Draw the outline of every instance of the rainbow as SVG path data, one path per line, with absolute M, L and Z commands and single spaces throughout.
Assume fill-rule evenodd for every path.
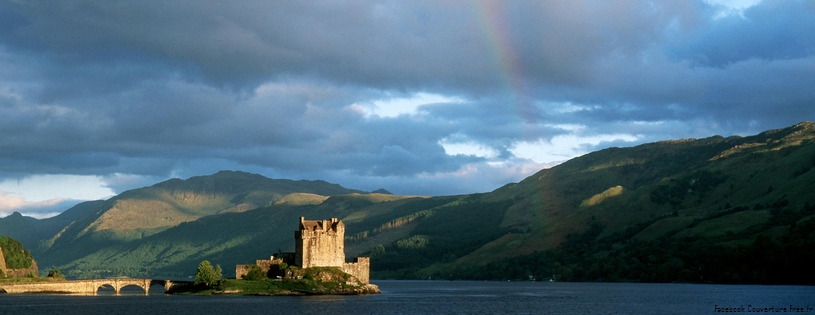
M 509 23 L 506 19 L 505 7 L 508 2 L 483 0 L 472 0 L 471 2 L 475 10 L 480 28 L 487 42 L 491 56 L 498 66 L 502 80 L 512 94 L 512 106 L 527 125 L 526 139 L 534 140 L 539 137 L 532 131 L 538 123 L 538 116 L 529 92 L 527 77 L 516 53 L 510 37 Z

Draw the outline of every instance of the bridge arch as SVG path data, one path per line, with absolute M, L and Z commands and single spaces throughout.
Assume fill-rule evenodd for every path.
M 151 283 L 148 289 L 152 292 L 156 292 L 163 293 L 167 291 L 169 291 L 168 290 L 164 283 L 152 282 Z
M 101 287 L 109 286 L 113 288 L 116 295 L 120 294 L 122 288 L 128 286 L 135 286 L 139 287 L 143 290 L 145 295 L 149 295 L 149 288 L 152 280 L 146 279 L 131 279 L 127 278 L 123 279 L 117 279 L 108 279 L 94 280 L 93 284 L 95 288 L 94 291 L 95 295 Z
M 118 295 L 118 291 L 114 285 L 110 283 L 94 283 L 93 285 L 95 288 L 93 294 L 99 294 L 100 289 L 101 290 L 107 290 L 112 289 L 116 295 L 117 293 Z
M 119 289 L 120 293 L 121 291 L 121 290 L 127 287 L 137 287 L 143 290 L 145 295 L 147 295 L 149 291 L 149 287 L 150 286 L 146 287 L 144 285 L 133 283 L 129 283 L 127 284 L 122 284 Z

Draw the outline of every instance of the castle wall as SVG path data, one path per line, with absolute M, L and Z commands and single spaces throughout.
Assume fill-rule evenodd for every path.
M 255 265 L 259 266 L 268 276 L 270 270 L 274 270 L 276 272 L 280 271 L 279 266 L 285 261 L 279 258 L 275 259 L 273 255 L 269 260 L 257 260 Z M 242 276 L 248 274 L 251 265 L 245 264 L 236 265 L 236 279 L 242 279 Z
M 275 267 L 279 266 L 283 261 L 282 259 L 275 259 L 272 256 L 270 260 L 256 260 L 256 265 L 257 265 L 264 271 L 268 273 L 270 269 L 274 266 Z
M 342 270 L 358 279 L 362 284 L 368 284 L 370 280 L 370 257 L 357 257 L 353 263 L 343 263 Z
M 252 265 L 246 264 L 237 264 L 236 267 L 236 279 L 242 279 L 244 275 L 248 274 L 249 268 Z

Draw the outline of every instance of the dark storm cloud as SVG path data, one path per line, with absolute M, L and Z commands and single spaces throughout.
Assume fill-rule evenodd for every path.
M 301 2 L 297 1 L 120 1 L 108 2 L 70 0 L 62 1 L 7 1 L 0 3 L 0 161 L 0 175 L 75 174 L 108 176 L 111 188 L 144 182 L 110 174 L 129 174 L 146 178 L 202 174 L 224 169 L 244 169 L 273 176 L 333 180 L 347 186 L 403 187 L 402 193 L 460 193 L 497 187 L 510 180 L 519 180 L 546 161 L 520 159 L 513 152 L 522 143 L 550 143 L 558 137 L 607 139 L 574 143 L 574 152 L 661 139 L 750 133 L 815 119 L 815 42 L 810 33 L 815 27 L 815 5 L 810 1 L 764 1 L 739 13 L 723 14 L 722 8 L 702 1 L 665 2 L 641 1 L 342 1 Z M 422 93 L 445 97 L 399 116 L 385 116 L 371 110 L 376 102 L 410 98 Z M 491 154 L 452 154 L 444 148 L 445 142 L 482 147 Z M 628 135 L 613 140 L 606 135 Z
M 467 68 L 481 69 L 468 77 L 483 80 L 485 67 L 490 67 L 479 52 L 485 50 L 468 5 L 417 3 L 382 3 L 367 1 L 305 3 L 297 2 L 251 1 L 236 3 L 190 1 L 180 2 L 151 1 L 104 3 L 93 1 L 68 1 L 57 3 L 31 1 L 24 3 L 10 3 L 7 12 L 20 17 L 4 25 L 4 42 L 23 51 L 38 53 L 55 62 L 80 65 L 97 64 L 111 66 L 135 60 L 143 63 L 165 65 L 188 76 L 201 76 L 208 81 L 229 85 L 261 82 L 275 76 L 311 74 L 337 81 L 395 88 L 428 86 L 461 79 Z
M 760 5 L 748 8 L 740 15 L 729 15 L 707 22 L 706 27 L 691 30 L 679 38 L 682 42 L 672 43 L 676 47 L 667 51 L 676 58 L 688 59 L 700 65 L 715 67 L 721 67 L 738 62 L 752 59 L 767 60 L 778 60 L 808 58 L 815 54 L 815 40 L 811 31 L 815 26 L 815 3 L 808 1 L 787 1 L 769 0 Z

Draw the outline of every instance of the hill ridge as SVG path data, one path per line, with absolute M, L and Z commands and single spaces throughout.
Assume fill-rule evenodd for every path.
M 112 275 L 153 275 L 184 276 L 203 258 L 224 265 L 248 261 L 293 247 L 290 238 L 299 217 L 321 218 L 338 217 L 346 221 L 347 252 L 371 256 L 374 275 L 381 278 L 444 278 L 454 276 L 464 278 L 492 278 L 484 268 L 514 272 L 521 266 L 530 272 L 571 274 L 564 279 L 591 279 L 588 272 L 577 275 L 574 268 L 588 268 L 601 261 L 598 257 L 621 255 L 630 260 L 640 242 L 676 249 L 684 239 L 692 245 L 737 256 L 766 240 L 807 246 L 808 233 L 799 227 L 815 226 L 815 199 L 810 188 L 815 186 L 815 123 L 806 122 L 749 136 L 721 136 L 653 142 L 625 148 L 614 147 L 592 152 L 540 171 L 516 183 L 510 183 L 488 193 L 453 196 L 418 197 L 372 194 L 351 190 L 333 191 L 339 186 L 319 181 L 263 180 L 261 185 L 250 185 L 257 174 L 229 171 L 182 180 L 169 180 L 142 190 L 132 190 L 106 201 L 85 205 L 93 208 L 60 233 L 61 237 L 38 253 L 58 258 L 37 258 L 69 271 L 65 274 L 89 277 Z M 160 230 L 137 229 L 138 237 L 123 237 L 112 230 L 91 230 L 90 225 L 117 203 L 149 195 L 152 202 L 178 201 L 175 207 L 206 214 Z M 615 272 L 614 279 L 654 281 L 665 278 Z M 703 260 L 672 253 L 673 257 L 689 267 Z M 341 194 L 306 192 L 297 185 L 310 185 Z M 208 196 L 208 210 L 190 206 Z M 685 267 L 684 277 L 698 275 L 697 270 Z M 772 281 L 765 277 L 747 277 L 753 281 Z M 83 235 L 71 232 L 82 229 L 89 230 Z M 281 184 L 288 189 L 270 191 Z M 189 191 L 210 192 L 214 194 L 194 194 Z M 539 268 L 527 261 L 540 261 Z M 284 190 L 299 190 L 278 196 Z M 593 252 L 575 252 L 580 247 Z M 224 197 L 215 192 L 232 192 Z M 587 267 L 576 261 L 592 262 Z

